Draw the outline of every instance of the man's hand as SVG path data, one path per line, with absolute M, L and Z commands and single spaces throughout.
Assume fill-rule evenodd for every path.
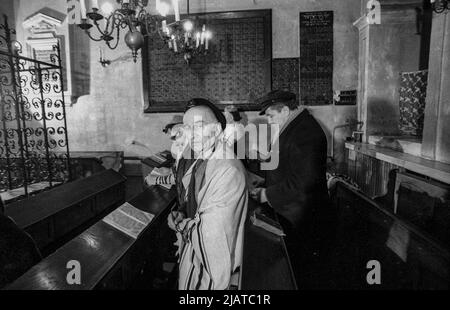
M 266 189 L 264 188 L 255 188 L 250 191 L 250 195 L 253 199 L 262 204 L 268 202 L 266 195 Z
M 183 213 L 178 211 L 173 211 L 168 215 L 168 219 L 167 220 L 169 228 L 170 228 L 175 231 L 178 231 L 177 226 L 185 217 Z

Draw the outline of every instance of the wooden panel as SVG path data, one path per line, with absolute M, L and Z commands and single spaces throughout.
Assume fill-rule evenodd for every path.
M 31 269 L 6 289 L 90 289 L 99 281 L 120 258 L 133 243 L 133 238 L 113 228 L 102 221 L 100 221 L 90 228 L 81 235 L 68 243 L 62 247 L 56 252 L 49 256 Z M 69 285 L 66 280 L 67 272 L 66 264 L 70 260 L 76 260 L 80 262 L 81 268 L 81 285 Z
M 450 184 L 450 165 L 438 161 L 430 160 L 420 157 L 392 150 L 392 149 L 385 148 L 375 145 L 364 143 L 350 143 L 346 142 L 345 147 L 358 153 L 361 153 L 369 156 L 375 159 L 389 163 L 393 165 L 431 178 L 444 183 Z
M 254 226 L 248 218 L 245 225 L 244 246 L 243 259 L 240 283 L 240 289 L 249 290 L 292 290 L 297 289 L 295 280 L 286 247 L 283 238 L 273 234 L 261 228 Z M 249 213 L 257 207 L 253 200 L 249 200 Z
M 95 198 L 95 211 L 96 213 L 100 213 L 110 206 L 118 202 L 122 202 L 124 200 L 125 194 L 124 190 L 124 186 L 114 186 L 110 188 L 97 194 Z
M 147 105 L 145 112 L 168 112 L 183 111 L 186 100 L 196 97 L 208 98 L 221 106 L 232 103 L 237 104 L 241 110 L 255 110 L 260 108 L 253 102 L 259 97 L 264 95 L 271 90 L 271 65 L 272 49 L 271 10 L 254 10 L 252 11 L 243 11 L 191 14 L 191 17 L 197 17 L 197 22 L 200 26 L 205 22 L 212 35 L 209 52 L 206 56 L 194 57 L 188 66 L 182 55 L 175 55 L 167 47 L 157 34 L 149 37 L 143 52 L 144 97 Z
M 450 252 L 438 244 L 427 234 L 410 225 L 391 213 L 385 210 L 363 195 L 355 191 L 342 182 L 338 182 L 335 200 L 339 211 L 339 227 L 337 235 L 338 244 L 335 250 L 333 262 L 336 280 L 339 288 L 344 289 L 450 289 Z M 367 270 L 366 265 L 369 260 L 378 260 L 381 265 L 381 285 L 368 285 L 366 281 Z M 388 243 L 389 239 L 396 239 L 397 243 Z
M 71 208 L 66 209 L 60 212 L 53 217 L 55 238 L 59 238 L 60 237 L 93 218 L 95 214 L 93 211 L 93 200 L 87 200 Z
M 28 199 L 9 204 L 7 208 L 7 214 L 14 219 L 19 226 L 30 234 L 37 244 L 44 257 L 49 254 L 90 226 L 112 208 L 116 207 L 125 201 L 125 180 L 119 173 L 109 170 L 78 181 L 68 183 Z
M 394 200 L 395 211 L 396 215 L 430 234 L 434 238 L 444 245 L 450 246 L 450 199 L 449 201 L 450 186 L 442 183 L 426 179 L 407 173 L 398 173 L 396 181 Z
M 390 171 L 398 168 L 399 167 L 386 162 L 385 162 L 358 152 L 355 153 L 355 161 L 349 161 L 349 174 L 352 178 L 360 187 L 363 192 L 370 197 L 380 196 L 386 194 L 388 188 L 389 176 Z
M 68 207 L 72 206 L 89 197 L 93 197 L 100 192 L 107 189 L 113 185 L 125 182 L 125 179 L 122 175 L 110 169 L 87 178 L 74 181 L 42 193 L 33 197 L 9 204 L 6 207 L 5 214 L 13 218 L 20 228 L 25 228 L 50 216 Z
M 48 220 L 41 221 L 30 226 L 25 229 L 25 230 L 32 238 L 35 242 L 38 248 L 41 249 L 43 248 L 54 240 L 54 236 L 53 221 L 50 219 L 46 219 Z

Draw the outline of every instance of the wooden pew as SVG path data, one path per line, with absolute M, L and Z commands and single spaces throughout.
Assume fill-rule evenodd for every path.
M 337 273 L 333 276 L 337 282 L 337 288 L 346 289 L 450 289 L 450 253 L 448 248 L 437 242 L 433 237 L 376 204 L 375 202 L 345 183 L 339 181 L 336 185 L 336 191 L 334 199 L 339 213 L 339 225 L 337 233 L 337 244 L 333 258 L 333 270 Z M 381 268 L 381 285 L 369 285 L 366 280 L 366 276 L 369 271 L 366 264 L 371 260 L 379 261 Z
M 248 216 L 245 226 L 243 261 L 241 272 L 239 288 L 245 290 L 296 290 L 297 286 L 283 237 L 278 236 L 252 224 Z M 254 200 L 249 199 L 249 215 L 258 206 Z
M 77 235 L 113 209 L 125 201 L 125 177 L 111 169 L 96 174 L 86 178 L 67 183 L 26 199 L 14 202 L 6 205 L 5 214 L 13 219 L 17 225 L 32 236 L 44 257 L 54 251 L 63 244 Z
M 49 289 L 64 290 L 119 289 L 134 288 L 133 284 L 145 282 L 142 278 L 142 274 L 145 268 L 152 263 L 152 253 L 159 248 L 160 234 L 167 226 L 166 221 L 168 213 L 175 202 L 175 189 L 169 191 L 158 186 L 152 186 L 129 201 L 134 207 L 153 214 L 155 216 L 137 239 L 133 238 L 100 220 L 88 229 L 29 270 L 27 273 L 5 288 L 9 290 L 45 290 Z M 69 284 L 66 280 L 68 272 L 67 263 L 72 260 L 79 261 L 81 268 L 81 285 Z

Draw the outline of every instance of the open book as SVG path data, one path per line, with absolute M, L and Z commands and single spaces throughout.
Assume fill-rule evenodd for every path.
M 159 152 L 150 156 L 150 158 L 154 161 L 159 164 L 163 164 L 165 162 L 170 159 L 171 155 L 170 151 L 166 150 L 165 151 Z
M 103 219 L 104 222 L 123 232 L 132 237 L 136 239 L 139 235 L 152 220 L 155 216 L 153 214 L 137 209 L 127 202 L 126 202 L 108 215 Z

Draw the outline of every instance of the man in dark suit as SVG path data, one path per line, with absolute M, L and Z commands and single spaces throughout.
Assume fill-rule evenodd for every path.
M 269 124 L 277 124 L 280 130 L 278 139 L 272 139 L 272 152 L 279 151 L 279 164 L 275 169 L 266 171 L 266 188 L 256 188 L 251 195 L 261 203 L 268 203 L 275 211 L 286 234 L 286 243 L 297 282 L 298 288 L 328 288 L 329 277 L 326 270 L 329 262 L 327 257 L 331 243 L 334 224 L 334 216 L 329 202 L 326 179 L 327 140 L 321 127 L 307 109 L 299 109 L 295 103 L 296 95 L 289 92 L 277 90 L 271 92 L 259 100 L 261 107 L 260 115 L 266 115 Z

